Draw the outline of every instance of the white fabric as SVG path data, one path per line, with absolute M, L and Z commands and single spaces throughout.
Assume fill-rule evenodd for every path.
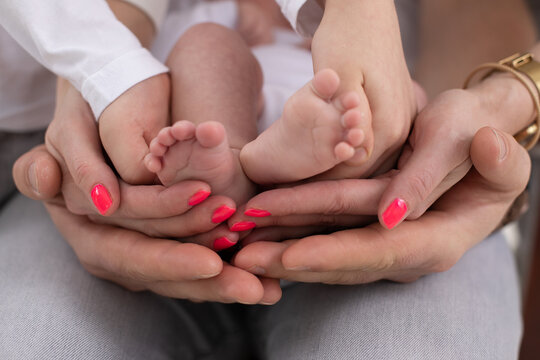
M 116 19 L 104 0 L 66 0 L 44 1 L 22 0 L 1 0 L 0 5 L 0 23 L 17 41 L 27 51 L 43 65 L 54 73 L 68 79 L 82 94 L 85 99 L 89 102 L 96 117 L 115 99 L 132 86 L 146 78 L 168 71 L 166 67 L 155 59 L 147 50 L 143 49 L 136 37 Z M 123 71 L 114 71 L 121 67 Z
M 20 132 L 38 129 L 46 127 L 53 117 L 55 92 L 55 76 L 44 68 L 13 40 L 7 32 L 0 28 L 0 130 Z M 311 57 L 308 51 L 299 47 L 301 40 L 296 34 L 285 30 L 276 30 L 275 37 L 277 43 L 261 46 L 252 50 L 261 64 L 265 80 L 263 91 L 265 98 L 265 106 L 259 124 L 261 132 L 280 116 L 285 102 L 300 86 L 310 80 L 312 76 Z M 164 61 L 182 32 L 199 22 L 213 21 L 233 29 L 237 21 L 237 9 L 235 1 L 224 1 L 220 3 L 200 3 L 190 10 L 170 11 L 163 23 L 162 30 L 157 36 L 152 51 L 156 57 Z M 124 71 L 121 58 L 99 73 L 105 74 L 115 68 L 119 71 Z M 105 79 L 89 79 L 99 82 Z M 144 72 L 144 68 L 136 70 Z M 111 83 L 107 86 L 117 86 Z
M 232 29 L 236 26 L 238 15 L 238 10 L 236 1 L 231 0 L 211 2 L 200 1 L 194 4 L 190 8 L 183 7 L 170 10 L 152 46 L 152 52 L 158 60 L 165 62 L 174 45 L 177 41 L 181 34 L 194 25 L 199 23 L 210 22 L 216 23 Z M 183 2 L 177 2 L 177 4 L 183 4 Z
M 324 12 L 323 8 L 318 4 L 316 0 L 275 0 L 280 5 L 282 12 L 295 30 L 301 35 L 305 37 L 312 37 L 320 23 Z
M 121 0 L 131 4 L 137 7 L 146 13 L 153 23 L 155 28 L 158 29 L 160 28 L 163 22 L 166 15 L 169 4 L 169 0 Z
M 261 65 L 264 81 L 263 89 L 264 107 L 258 123 L 258 131 L 262 132 L 281 116 L 284 104 L 290 96 L 313 77 L 312 61 L 310 52 L 302 47 L 302 38 L 293 32 L 279 28 L 274 30 L 274 43 L 260 46 L 253 48 L 253 53 Z M 183 32 L 197 23 L 208 22 L 214 22 L 233 29 L 238 17 L 237 5 L 236 1 L 223 1 L 206 3 L 202 0 L 189 10 L 176 10 L 170 11 L 165 20 L 161 30 L 154 42 L 152 51 L 159 60 L 165 61 L 176 42 Z

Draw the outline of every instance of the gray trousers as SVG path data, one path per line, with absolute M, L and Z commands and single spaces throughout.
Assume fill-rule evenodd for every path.
M 272 307 L 208 303 L 200 304 L 165 298 L 148 293 L 131 293 L 111 283 L 92 277 L 81 267 L 72 251 L 55 228 L 41 204 L 17 194 L 8 198 L 0 211 L 0 359 L 130 359 L 273 359 L 277 360 L 318 359 L 516 359 L 522 330 L 518 284 L 513 257 L 501 234 L 493 235 L 471 250 L 448 272 L 430 275 L 410 284 L 383 282 L 353 286 L 332 286 L 316 284 L 296 284 L 284 289 L 283 299 Z M 0 175 L 8 174 L 13 158 L 35 140 L 5 135 L 0 143 Z M 1 191 L 8 193 L 11 186 L 2 182 Z M 8 148 L 17 149 L 6 156 Z

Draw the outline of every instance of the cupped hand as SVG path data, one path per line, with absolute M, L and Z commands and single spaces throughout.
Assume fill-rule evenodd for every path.
M 149 290 L 162 295 L 199 301 L 211 301 L 271 304 L 279 300 L 281 293 L 277 280 L 258 278 L 244 271 L 224 263 L 215 252 L 203 246 L 153 237 L 117 226 L 99 224 L 91 221 L 88 216 L 73 214 L 66 206 L 59 192 L 61 188 L 63 168 L 43 145 L 32 150 L 18 159 L 13 170 L 14 179 L 20 191 L 33 199 L 44 200 L 51 217 L 86 269 L 95 276 L 112 281 L 134 291 Z M 106 218 L 113 223 L 114 216 L 120 214 L 131 219 L 130 225 L 141 226 L 137 221 L 149 227 L 160 228 L 147 219 L 152 216 L 170 216 L 171 225 L 179 220 L 173 215 L 182 210 L 182 188 L 165 188 L 153 186 L 140 186 L 134 187 L 120 182 L 121 194 L 123 201 L 113 216 Z M 211 197 L 191 211 L 203 209 L 212 198 Z M 204 218 L 203 213 L 197 213 L 193 218 Z M 207 234 L 218 233 L 219 226 Z M 83 204 L 80 208 L 83 215 L 86 209 Z M 191 241 L 200 240 L 195 235 Z M 178 227 L 178 231 L 187 231 Z M 190 224 L 192 230 L 196 225 Z
M 419 219 L 406 221 L 396 230 L 387 230 L 377 223 L 364 228 L 341 231 L 328 235 L 318 235 L 280 243 L 258 242 L 247 245 L 235 258 L 234 265 L 260 275 L 297 281 L 342 284 L 366 283 L 382 279 L 404 282 L 412 281 L 423 275 L 447 270 L 454 265 L 465 252 L 488 235 L 498 224 L 514 200 L 527 184 L 530 171 L 530 160 L 525 150 L 508 134 L 489 128 L 483 128 L 473 138 L 470 153 L 474 168 Z
M 281 290 L 277 280 L 261 279 L 245 271 L 224 263 L 214 251 L 199 245 L 181 243 L 176 241 L 149 237 L 143 234 L 121 228 L 93 223 L 87 217 L 74 215 L 61 205 L 46 203 L 47 208 L 57 227 L 73 249 L 85 269 L 95 276 L 112 281 L 133 291 L 148 290 L 164 296 L 201 301 L 214 301 L 227 303 L 236 302 L 251 304 L 271 304 L 277 302 L 281 296 Z
M 144 163 L 144 158 L 149 152 L 149 144 L 162 128 L 169 124 L 170 103 L 170 80 L 168 74 L 160 74 L 145 80 L 133 86 L 114 101 L 104 110 L 99 119 L 99 133 L 103 147 L 123 180 L 131 184 L 148 184 L 154 181 L 156 175 L 148 171 Z
M 105 223 L 143 232 L 150 236 L 167 237 L 189 237 L 215 229 L 221 221 L 216 221 L 215 213 L 224 207 L 233 212 L 236 206 L 232 200 L 223 196 L 211 196 L 198 206 L 196 201 L 200 194 L 209 194 L 211 190 L 207 183 L 196 181 L 187 181 L 166 187 L 160 185 L 132 186 L 118 179 L 103 157 L 96 125 L 90 109 L 80 94 L 67 82 L 60 80 L 58 86 L 58 93 L 55 117 L 46 133 L 46 149 L 40 148 L 21 157 L 14 167 L 14 177 L 21 192 L 32 198 L 43 199 L 64 205 L 71 213 L 79 215 L 90 215 L 95 222 Z M 48 161 L 47 150 L 54 156 L 55 161 Z M 233 241 L 237 240 L 233 232 L 227 236 Z M 207 239 L 205 243 L 212 244 L 211 240 Z M 216 238 L 224 235 L 220 231 Z M 37 184 L 39 191 L 34 189 Z

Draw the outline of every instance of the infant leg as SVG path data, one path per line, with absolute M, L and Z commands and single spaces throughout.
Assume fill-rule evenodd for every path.
M 179 39 L 167 61 L 171 71 L 172 83 L 172 114 L 173 124 L 181 120 L 187 120 L 195 126 L 190 126 L 183 121 L 176 127 L 167 128 L 154 140 L 146 163 L 150 170 L 156 172 L 161 181 L 168 184 L 191 178 L 207 181 L 212 188 L 213 193 L 227 195 L 240 202 L 245 200 L 252 194 L 254 187 L 243 173 L 238 158 L 240 149 L 248 142 L 255 138 L 257 133 L 256 120 L 262 106 L 261 94 L 262 74 L 259 64 L 239 34 L 234 31 L 219 25 L 207 23 L 193 26 Z

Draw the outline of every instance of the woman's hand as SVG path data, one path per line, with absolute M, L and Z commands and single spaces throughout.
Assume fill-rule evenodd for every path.
M 113 281 L 132 290 L 150 290 L 162 295 L 195 300 L 270 304 L 279 300 L 281 293 L 277 280 L 259 279 L 253 275 L 224 263 L 215 252 L 200 245 L 182 243 L 156 237 L 183 237 L 211 230 L 203 235 L 190 236 L 190 240 L 209 246 L 213 245 L 211 235 L 218 236 L 225 230 L 212 221 L 216 211 L 224 205 L 234 209 L 235 203 L 225 197 L 213 196 L 193 208 L 194 203 L 203 199 L 200 194 L 210 190 L 207 184 L 196 181 L 185 182 L 166 188 L 162 186 L 131 186 L 117 179 L 114 173 L 105 162 L 101 151 L 96 124 L 87 105 L 79 94 L 68 85 L 68 89 L 60 87 L 55 121 L 47 135 L 47 146 L 37 147 L 18 159 L 13 170 L 16 185 L 22 193 L 34 199 L 46 201 L 46 206 L 53 220 L 86 269 L 96 276 Z M 110 203 L 103 216 L 97 212 L 92 195 L 97 183 L 106 187 Z M 126 227 L 150 233 L 149 235 L 126 229 Z M 115 226 L 96 223 L 105 222 Z
M 387 230 L 377 223 L 364 228 L 341 231 L 328 235 L 318 235 L 296 240 L 289 240 L 282 243 L 258 242 L 247 245 L 235 258 L 234 265 L 246 269 L 255 274 L 298 281 L 343 284 L 365 283 L 385 279 L 403 282 L 412 281 L 425 274 L 447 270 L 453 266 L 465 252 L 488 235 L 498 224 L 513 201 L 526 185 L 530 171 L 530 161 L 527 153 L 511 136 L 491 128 L 483 128 L 475 135 L 471 148 L 471 158 L 475 169 L 441 198 L 434 206 L 419 219 L 405 222 L 396 230 Z
M 224 263 L 215 252 L 199 245 L 181 243 L 176 241 L 151 237 L 144 234 L 119 227 L 93 223 L 87 216 L 74 214 L 70 212 L 58 194 L 62 181 L 61 168 L 56 159 L 49 154 L 44 146 L 40 146 L 23 155 L 15 164 L 13 173 L 18 189 L 24 194 L 34 199 L 46 201 L 46 206 L 53 220 L 74 251 L 84 267 L 95 276 L 112 281 L 134 291 L 149 290 L 162 295 L 199 301 L 211 301 L 271 304 L 277 302 L 282 294 L 277 280 L 260 279 L 244 271 Z M 126 193 L 122 192 L 123 203 L 114 214 L 121 213 L 137 218 L 153 213 L 163 216 L 177 212 L 175 193 L 181 197 L 181 189 L 168 188 L 173 191 L 168 193 L 166 188 L 161 193 L 154 187 L 131 187 L 126 185 Z M 146 218 L 146 224 L 152 223 Z M 202 217 L 199 213 L 195 218 Z
M 219 224 L 212 221 L 214 213 L 224 206 L 230 209 L 235 209 L 235 203 L 229 198 L 222 196 L 212 196 L 199 205 L 194 207 L 198 194 L 210 193 L 210 187 L 205 183 L 198 181 L 186 181 L 167 188 L 159 185 L 145 186 L 132 186 L 118 179 L 113 171 L 105 161 L 97 132 L 97 127 L 89 107 L 79 93 L 68 83 L 60 80 L 58 90 L 57 107 L 54 119 L 47 131 L 46 140 L 47 149 L 55 158 L 62 170 L 61 193 L 54 201 L 59 204 L 64 204 L 71 213 L 78 215 L 89 215 L 94 222 L 105 223 L 143 232 L 150 236 L 165 237 L 188 237 L 214 229 Z M 57 176 L 47 180 L 58 179 L 57 183 L 48 182 L 48 186 L 58 187 L 61 179 Z M 34 174 L 29 177 L 21 174 L 20 182 L 30 178 L 35 179 L 38 174 Z M 233 241 L 237 240 L 233 232 L 227 235 Z M 35 192 L 24 194 L 35 198 Z M 50 166 L 47 171 L 52 171 L 55 166 Z M 216 238 L 224 235 L 215 234 Z M 48 194 L 52 191 L 45 189 Z

